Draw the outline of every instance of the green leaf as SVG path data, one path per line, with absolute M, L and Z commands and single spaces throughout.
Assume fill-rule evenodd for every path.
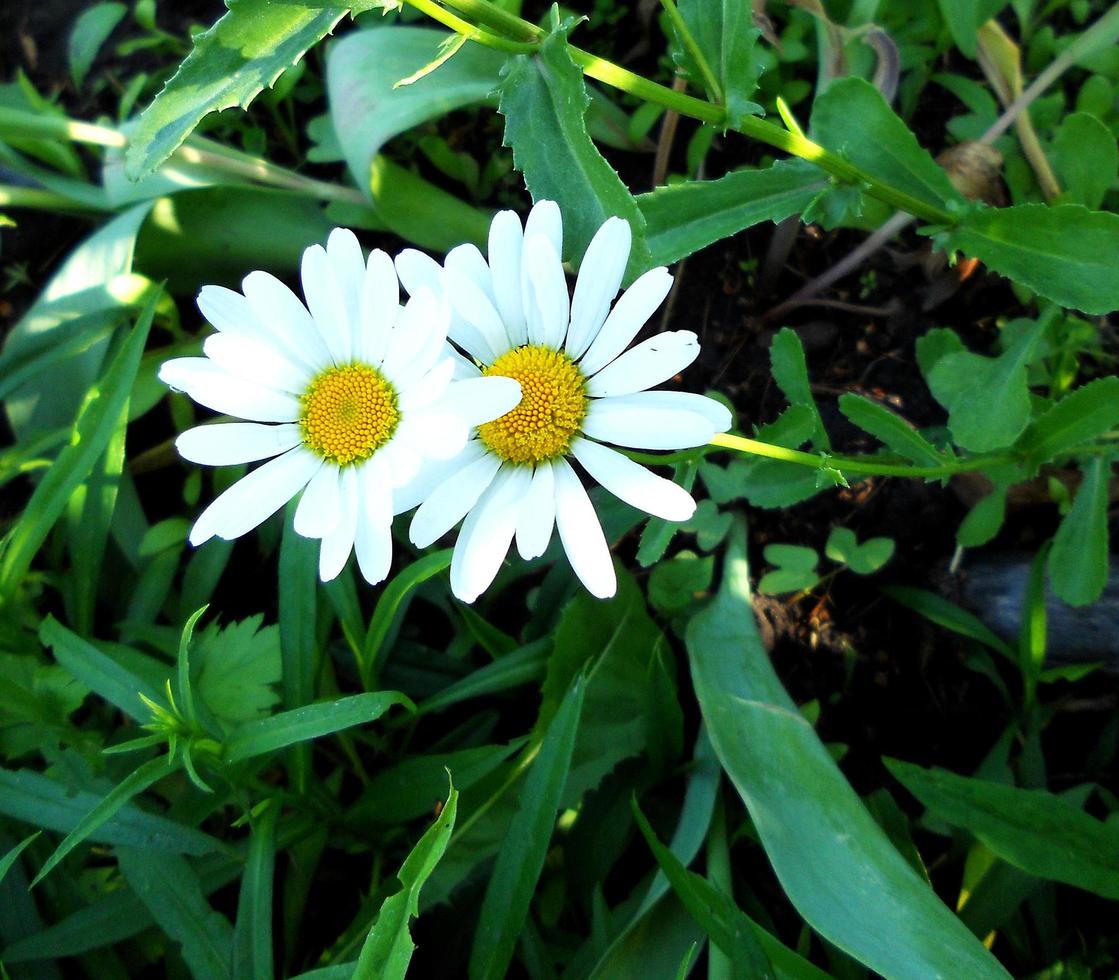
M 637 196 L 636 201 L 646 220 L 646 238 L 653 264 L 666 265 L 688 256 L 706 246 L 764 221 L 777 222 L 802 211 L 825 184 L 816 168 L 796 162 L 780 161 L 765 169 L 741 169 L 714 180 L 695 180 L 661 186 L 651 192 Z
M 68 717 L 80 707 L 88 693 L 88 688 L 63 667 L 44 663 L 32 656 L 0 652 L 0 753 L 11 759 L 43 748 L 49 740 L 66 732 Z
M 459 108 L 487 100 L 496 89 L 506 56 L 478 44 L 468 44 L 435 72 L 401 88 L 395 84 L 435 58 L 443 41 L 452 36 L 442 30 L 410 26 L 388 25 L 352 33 L 331 45 L 327 58 L 326 83 L 333 126 L 349 168 L 359 186 L 365 187 L 374 158 L 392 137 Z
M 638 562 L 644 569 L 658 562 L 664 555 L 676 532 L 684 527 L 678 522 L 652 516 L 642 531 L 637 556 Z M 672 480 L 680 485 L 686 490 L 691 491 L 698 471 L 698 460 L 685 460 L 674 465 Z
M 552 642 L 550 636 L 533 641 L 492 663 L 476 670 L 420 703 L 417 709 L 417 716 L 444 710 L 452 705 L 476 698 L 509 690 L 517 686 L 536 682 L 544 676 Z
M 281 680 L 281 658 L 279 630 L 275 625 L 261 629 L 263 615 L 258 615 L 222 628 L 212 623 L 196 637 L 192 649 L 197 693 L 213 717 L 226 729 L 267 714 L 281 700 L 273 687 Z
M 75 789 L 31 770 L 0 770 L 0 813 L 23 822 L 64 833 L 74 831 L 105 799 L 100 794 Z M 156 814 L 146 812 L 126 803 L 109 819 L 88 833 L 89 839 L 102 843 L 128 845 L 147 850 L 198 855 L 220 850 L 222 845 L 207 834 Z M 170 770 L 162 759 L 164 775 Z
M 786 894 L 808 924 L 824 938 L 888 979 L 930 976 L 1007 979 L 1008 973 L 939 899 L 892 846 L 840 772 L 833 759 L 777 679 L 758 634 L 750 601 L 743 530 L 737 531 L 728 552 L 723 585 L 714 602 L 690 620 L 686 640 L 696 692 L 716 753 L 747 807 L 764 849 Z
M 648 589 L 649 601 L 653 608 L 664 615 L 671 616 L 683 612 L 696 604 L 698 600 L 710 587 L 714 572 L 714 560 L 712 556 L 700 557 L 691 552 L 681 552 L 669 560 L 656 563 L 649 576 Z
M 565 34 L 558 28 L 542 41 L 537 55 L 511 58 L 501 85 L 499 110 L 505 119 L 505 145 L 512 147 L 515 167 L 521 171 L 534 200 L 550 199 L 557 202 L 563 217 L 563 254 L 574 262 L 580 261 L 593 235 L 609 216 L 625 218 L 634 234 L 627 277 L 631 278 L 654 264 L 644 240 L 645 219 L 627 188 L 590 139 L 584 118 L 589 100 L 582 72 L 570 58 Z
M 819 560 L 819 556 L 816 550 L 809 547 L 778 543 L 767 545 L 763 552 L 765 560 L 776 567 L 762 576 L 758 584 L 758 591 L 772 595 L 809 590 L 821 580 L 816 570 Z
M 125 158 L 128 177 L 134 180 L 147 175 L 174 152 L 208 113 L 236 106 L 246 108 L 263 89 L 272 85 L 286 69 L 298 62 L 306 51 L 331 31 L 345 13 L 339 8 L 316 9 L 293 3 L 274 3 L 269 0 L 233 0 L 227 13 L 209 29 L 195 38 L 193 50 L 149 107 L 142 113 Z
M 98 383 L 87 392 L 85 404 L 75 424 L 70 444 L 66 446 L 36 488 L 19 521 L 8 540 L 0 567 L 0 596 L 10 598 L 29 569 L 32 560 L 77 487 L 87 478 L 118 427 L 121 414 L 127 404 L 153 318 L 158 294 L 153 294 L 132 330 Z
M 946 354 L 936 361 L 927 375 L 930 391 L 949 412 L 948 425 L 956 444 L 971 451 L 984 452 L 1012 445 L 1029 423 L 1031 405 L 1028 387 L 1027 368 L 1048 321 L 1043 318 L 1026 331 L 1001 355 L 991 358 L 964 351 Z
M 1098 599 L 1106 584 L 1109 572 L 1108 555 L 1108 523 L 1107 518 L 1111 466 L 1109 459 L 1096 457 L 1082 468 L 1082 480 L 1069 512 L 1063 519 L 1054 539 L 1048 562 L 1048 569 L 1054 592 L 1064 601 L 1075 606 L 1087 605 Z
M 755 27 L 751 8 L 734 0 L 679 0 L 678 9 L 720 87 L 721 100 L 727 109 L 727 126 L 733 129 L 745 116 L 762 114 L 762 107 L 749 99 L 756 89 L 762 63 L 754 50 L 760 30 Z M 700 86 L 704 78 L 700 75 L 693 80 Z
M 976 617 L 943 597 L 923 589 L 899 586 L 888 586 L 882 590 L 889 597 L 922 615 L 927 619 L 960 635 L 982 643 L 1015 663 L 1019 660 L 1014 650 Z
M 826 556 L 834 561 L 844 564 L 854 572 L 861 575 L 873 574 L 883 567 L 891 558 L 895 549 L 894 540 L 884 537 L 870 538 L 860 544 L 854 532 L 844 527 L 835 527 L 830 534 L 825 549 Z
M 498 980 L 506 976 L 518 938 L 523 928 L 550 843 L 576 740 L 586 687 L 585 679 L 581 676 L 576 678 L 552 719 L 519 794 L 517 812 L 500 849 L 484 896 L 470 956 L 469 973 L 471 980 Z
M 76 847 L 92 835 L 117 814 L 124 805 L 158 781 L 173 772 L 175 768 L 168 756 L 159 756 L 144 763 L 115 785 L 111 791 L 91 810 L 84 816 L 51 854 L 31 883 L 33 888 L 62 860 Z
M 1116 172 L 1119 167 L 1119 149 L 1111 132 L 1096 116 L 1083 112 L 1077 112 L 1065 117 L 1058 129 L 1052 151 L 1053 163 L 1066 190 L 1059 199 L 1063 202 L 1082 205 L 1090 209 L 1098 210 L 1115 179 Z
M 267 799 L 254 815 L 244 873 L 242 878 L 233 937 L 233 978 L 247 980 L 274 977 L 272 924 L 273 904 L 273 882 L 276 853 L 276 825 L 280 806 L 275 800 Z
M 818 142 L 877 179 L 935 208 L 944 209 L 951 205 L 963 206 L 967 202 L 952 185 L 947 175 L 928 152 L 919 145 L 914 135 L 872 84 L 858 77 L 846 77 L 832 82 L 813 104 L 810 127 Z
M 11 848 L 0 860 L 0 882 L 2 882 L 17 860 L 23 851 L 40 835 L 41 831 L 35 831 L 19 843 Z
M 80 89 L 89 70 L 100 49 L 118 23 L 128 12 L 125 4 L 116 2 L 100 2 L 86 9 L 75 21 L 69 37 L 68 54 L 71 76 L 76 89 Z
M 942 248 L 957 249 L 982 261 L 992 270 L 1058 304 L 1093 314 L 1106 314 L 1119 308 L 1119 278 L 1114 273 L 1114 256 L 1119 253 L 1119 214 L 1090 210 L 1078 205 L 1025 204 L 1001 209 L 986 208 L 966 213 L 945 236 Z
M 173 856 L 152 860 L 150 854 L 122 846 L 116 853 L 124 879 L 167 936 L 181 944 L 181 952 L 195 980 L 229 980 L 231 972 L 233 937 L 231 926 L 225 917 L 214 911 L 205 897 L 198 877 L 185 859 Z
M 382 691 L 339 698 L 334 701 L 312 704 L 246 723 L 240 727 L 226 740 L 223 758 L 230 763 L 242 761 L 302 742 L 325 736 L 355 726 L 373 722 L 395 705 L 403 705 L 412 710 L 412 702 L 404 695 L 394 691 Z
M 1119 868 L 1105 856 L 1119 854 L 1119 823 L 1099 821 L 1055 794 L 1039 790 L 1030 790 L 958 775 L 941 769 L 927 769 L 894 759 L 883 759 L 890 772 L 939 819 L 969 831 L 999 857 L 1018 868 L 1040 878 L 1067 883 L 1110 899 L 1119 899 Z
M 814 448 L 823 451 L 830 450 L 830 441 L 811 390 L 804 350 L 799 336 L 788 327 L 780 329 L 773 339 L 770 348 L 771 372 L 775 382 L 792 406 L 801 405 L 812 413 L 814 424 L 812 439 Z
M 908 459 L 921 466 L 939 466 L 944 461 L 941 455 L 916 429 L 900 416 L 884 406 L 865 397 L 851 393 L 843 393 L 838 400 L 839 410 L 849 421 L 875 437 L 893 452 Z
M 980 547 L 994 539 L 1003 525 L 1005 517 L 1007 494 L 1010 487 L 1010 482 L 995 482 L 990 492 L 976 502 L 959 526 L 956 536 L 957 545 L 964 548 Z
M 941 14 L 958 49 L 969 58 L 975 59 L 978 51 L 978 28 L 997 13 L 1006 0 L 987 0 L 981 3 L 974 0 L 938 0 Z
M 1066 395 L 1034 421 L 1018 443 L 1017 448 L 1029 454 L 1037 466 L 1104 434 L 1119 424 L 1119 377 L 1112 376 L 1096 379 Z
M 410 934 L 409 923 L 419 912 L 418 902 L 421 889 L 446 850 L 457 817 L 458 791 L 451 784 L 447 800 L 436 821 L 426 832 L 410 853 L 397 876 L 402 889 L 384 902 L 377 919 L 363 945 L 357 965 L 352 974 L 352 980 L 403 980 L 415 945 Z

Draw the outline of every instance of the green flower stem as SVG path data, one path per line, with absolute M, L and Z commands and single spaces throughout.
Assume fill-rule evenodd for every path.
M 678 92 L 574 46 L 569 47 L 570 56 L 586 75 L 606 84 L 710 125 L 732 129 L 795 156 L 803 158 L 840 180 L 862 186 L 869 195 L 936 225 L 955 225 L 958 219 L 946 210 L 936 207 L 881 181 L 799 133 L 791 131 L 756 117 L 745 117 L 729 121 L 724 107 Z M 444 0 L 446 5 L 515 40 L 529 43 L 542 41 L 546 33 L 542 29 L 500 8 L 488 0 Z M 485 45 L 490 35 L 474 39 Z M 417 0 L 406 0 L 419 8 Z
M 407 0 L 411 5 L 428 16 L 468 39 L 492 48 L 510 53 L 521 54 L 532 53 L 535 49 L 535 42 L 515 41 L 484 31 L 465 21 L 432 0 Z
M 699 46 L 679 11 L 674 0 L 661 0 L 661 4 L 682 42 L 704 77 L 704 81 L 716 102 L 722 103 L 724 99 L 720 84 Z

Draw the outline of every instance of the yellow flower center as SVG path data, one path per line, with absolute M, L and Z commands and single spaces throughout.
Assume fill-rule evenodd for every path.
M 567 355 L 542 345 L 527 345 L 506 352 L 484 371 L 484 375 L 514 378 L 521 384 L 523 398 L 514 409 L 497 419 L 479 426 L 479 437 L 489 449 L 505 461 L 520 464 L 534 464 L 561 456 L 566 453 L 586 414 L 585 381 L 577 366 Z
M 330 368 L 315 376 L 302 397 L 303 410 L 300 419 L 304 443 L 311 450 L 326 460 L 341 466 L 366 460 L 392 437 L 400 418 L 395 390 L 378 370 L 360 363 L 353 363 L 345 366 Z

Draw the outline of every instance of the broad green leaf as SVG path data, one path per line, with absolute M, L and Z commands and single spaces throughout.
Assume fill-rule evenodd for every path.
M 33 887 L 45 877 L 65 857 L 76 847 L 94 834 L 118 813 L 125 804 L 163 778 L 176 770 L 168 756 L 159 756 L 144 763 L 117 783 L 109 793 L 91 810 L 84 816 L 51 854 L 31 883 Z
M 149 853 L 122 846 L 116 852 L 122 874 L 129 887 L 142 902 L 165 934 L 180 944 L 182 954 L 195 980 L 229 980 L 231 973 L 233 938 L 232 929 L 227 919 L 215 911 L 206 899 L 197 875 L 185 859 L 175 856 L 166 856 L 154 861 Z
M 980 642 L 1014 662 L 1018 659 L 1014 650 L 976 617 L 945 598 L 923 589 L 900 586 L 890 586 L 883 589 L 884 594 L 919 613 L 927 619 L 960 635 Z
M 0 652 L 0 754 L 10 759 L 43 749 L 48 741 L 56 737 L 67 737 L 68 717 L 81 706 L 90 690 L 63 667 L 44 663 L 33 656 Z
M 363 945 L 358 962 L 351 975 L 353 980 L 403 980 L 414 949 L 409 927 L 410 922 L 419 912 L 418 900 L 421 888 L 445 852 L 456 820 L 459 795 L 452 783 L 446 802 L 434 824 L 430 827 L 409 854 L 397 875 L 402 888 L 383 903 L 377 919 Z
M 980 26 L 996 15 L 1005 4 L 1007 0 L 938 0 L 941 13 L 954 41 L 961 52 L 970 58 L 975 58 L 978 51 L 978 40 L 977 31 Z
M 20 439 L 36 436 L 56 427 L 72 425 L 87 393 L 101 371 L 112 329 L 127 321 L 143 290 L 136 276 L 132 276 L 136 238 L 152 204 L 146 202 L 120 214 L 101 227 L 70 254 L 32 306 L 8 334 L 3 349 L 3 378 L 14 367 L 13 361 L 33 351 L 44 351 L 44 359 L 29 380 L 5 401 L 10 425 Z M 66 351 L 70 356 L 59 360 L 51 349 Z
M 1010 482 L 996 482 L 989 493 L 976 502 L 959 526 L 956 536 L 957 545 L 964 548 L 976 548 L 988 543 L 997 535 L 1005 520 L 1006 503 Z
M 727 110 L 727 125 L 733 129 L 744 116 L 762 114 L 762 108 L 750 99 L 756 89 L 762 64 L 754 49 L 761 30 L 755 27 L 751 7 L 735 0 L 681 0 L 678 9 L 719 87 L 718 94 Z M 703 75 L 693 78 L 697 85 L 704 85 Z M 694 77 L 698 72 L 689 70 Z
M 41 831 L 35 831 L 9 850 L 0 860 L 0 883 L 2 881 L 18 859 L 22 852 L 40 835 Z
M 846 77 L 832 82 L 814 103 L 811 118 L 811 129 L 818 142 L 884 183 L 907 193 L 928 205 L 943 209 L 951 205 L 964 205 L 966 201 L 952 185 L 946 173 L 918 143 L 915 136 L 894 112 L 878 90 L 868 82 L 858 77 Z
M 506 56 L 479 44 L 467 44 L 436 71 L 405 86 L 395 87 L 397 83 L 436 58 L 441 42 L 452 36 L 445 31 L 421 27 L 390 25 L 352 33 L 331 45 L 327 57 L 326 83 L 332 123 L 349 168 L 359 186 L 365 187 L 374 158 L 393 136 L 459 108 L 487 100 L 496 89 Z
M 412 708 L 411 701 L 405 696 L 393 690 L 342 697 L 334 701 L 312 704 L 246 723 L 238 728 L 226 741 L 223 757 L 229 763 L 242 761 L 302 742 L 311 740 L 374 721 L 396 704 Z
M 1119 899 L 1119 869 L 1110 858 L 1119 852 L 1119 824 L 1097 820 L 1061 797 L 1045 791 L 1024 789 L 979 779 L 965 777 L 940 769 L 927 769 L 898 760 L 883 759 L 892 774 L 939 819 L 969 831 L 1001 859 L 1037 877 L 1067 883 L 1111 899 Z
M 666 561 L 661 561 L 654 565 L 649 577 L 648 592 L 650 605 L 663 615 L 670 616 L 684 612 L 698 602 L 711 585 L 714 573 L 714 560 L 712 556 L 701 557 L 690 551 L 683 551 Z
M 292 3 L 274 3 L 269 0 L 232 0 L 229 10 L 211 28 L 195 38 L 193 50 L 143 114 L 131 140 L 126 159 L 128 176 L 135 180 L 148 174 L 174 152 L 207 114 L 236 106 L 247 107 L 261 90 L 272 85 L 286 69 L 298 62 L 308 49 L 329 33 L 345 13 L 339 8 L 315 9 Z
M 824 452 L 830 449 L 830 441 L 811 390 L 804 349 L 799 336 L 788 327 L 780 329 L 772 340 L 770 351 L 771 372 L 775 382 L 792 406 L 800 405 L 808 409 L 814 418 L 813 447 Z
M 471 980 L 498 980 L 506 976 L 518 938 L 523 928 L 550 843 L 574 748 L 587 684 L 584 677 L 578 676 L 552 718 L 520 791 L 517 811 L 495 863 L 483 900 L 470 956 L 469 973 Z
M 1119 163 L 1119 151 L 1114 134 L 1095 116 L 1081 111 L 1065 117 L 1057 132 L 1052 153 L 1054 165 L 1065 188 L 1060 201 L 1079 205 L 1095 210 L 1100 209 L 1106 194 L 1114 182 Z
M 153 318 L 158 294 L 153 294 L 135 325 L 99 381 L 91 387 L 75 424 L 70 444 L 61 451 L 55 463 L 38 484 L 17 525 L 8 539 L 0 567 L 0 597 L 10 598 L 29 568 L 32 560 L 52 527 L 64 510 L 71 495 L 90 473 L 112 438 L 129 397 Z
M 895 547 L 894 541 L 886 537 L 870 538 L 860 544 L 851 528 L 837 527 L 832 530 L 826 543 L 825 552 L 828 558 L 844 564 L 857 574 L 866 575 L 875 573 L 889 561 L 893 554 Z
M 776 595 L 810 589 L 820 581 L 820 577 L 816 570 L 819 560 L 819 555 L 815 549 L 803 546 L 777 543 L 767 545 L 763 553 L 765 560 L 775 567 L 762 576 L 758 584 L 758 590 L 766 594 Z
M 696 692 L 716 753 L 748 808 L 765 851 L 788 898 L 812 928 L 831 943 L 890 980 L 920 976 L 1008 978 L 995 959 L 937 897 L 893 847 L 840 772 L 830 754 L 781 685 L 770 664 L 756 626 L 750 600 L 743 531 L 737 531 L 728 552 L 723 585 L 714 602 L 690 620 L 686 640 Z
M 930 443 L 908 422 L 885 406 L 857 394 L 845 393 L 838 398 L 838 407 L 842 414 L 855 425 L 874 436 L 893 452 L 906 458 L 921 466 L 937 466 L 943 463 L 942 457 Z
M 765 169 L 741 169 L 714 180 L 698 180 L 666 185 L 635 198 L 646 220 L 646 239 L 654 265 L 669 264 L 686 257 L 706 246 L 764 221 L 777 222 L 802 211 L 825 184 L 816 168 L 795 162 L 780 161 Z
M 273 883 L 276 853 L 276 826 L 280 804 L 270 798 L 253 817 L 247 857 L 241 883 L 236 920 L 233 935 L 233 980 L 257 980 L 274 977 L 272 924 L 273 906 Z
M 242 621 L 232 623 L 223 628 L 212 623 L 195 638 L 191 653 L 197 693 L 211 715 L 226 729 L 265 715 L 281 700 L 273 687 L 281 680 L 281 656 L 279 630 L 276 626 L 261 628 L 263 616 L 259 614 Z
M 1063 519 L 1055 537 L 1048 561 L 1048 569 L 1054 592 L 1064 601 L 1075 606 L 1087 605 L 1098 599 L 1106 584 L 1109 572 L 1108 555 L 1108 512 L 1111 466 L 1108 458 L 1095 457 L 1081 470 L 1083 478 L 1070 511 Z
M 75 789 L 31 770 L 0 770 L 0 813 L 29 824 L 64 833 L 72 832 L 104 799 L 100 794 Z M 144 850 L 198 855 L 220 850 L 222 845 L 207 834 L 164 817 L 143 811 L 126 803 L 110 819 L 94 829 L 88 838 L 97 842 L 133 846 Z M 163 772 L 168 771 L 163 758 Z
M 1034 421 L 1016 446 L 1031 456 L 1038 465 L 1101 436 L 1119 424 L 1119 378 L 1113 375 L 1094 380 L 1063 397 Z
M 1114 272 L 1114 256 L 1119 253 L 1119 214 L 1090 210 L 1078 205 L 1025 204 L 1001 209 L 986 208 L 966 213 L 944 238 L 943 248 L 958 250 L 983 262 L 992 270 L 1058 304 L 1093 314 L 1108 314 L 1119 307 L 1119 279 Z
M 1025 332 L 1001 355 L 991 358 L 964 351 L 946 354 L 935 363 L 927 375 L 927 382 L 933 394 L 949 413 L 948 425 L 957 444 L 973 452 L 985 452 L 1009 446 L 1021 435 L 1029 422 L 1031 407 L 1028 385 L 1027 368 L 1047 321 L 1043 318 Z
M 89 7 L 75 20 L 69 36 L 68 55 L 71 76 L 76 89 L 81 89 L 84 80 L 98 52 L 113 30 L 129 10 L 122 2 L 101 2 Z
M 551 199 L 557 201 L 563 216 L 563 254 L 574 262 L 580 261 L 594 233 L 608 217 L 617 216 L 627 220 L 633 233 L 628 279 L 654 264 L 644 240 L 645 219 L 627 188 L 590 139 L 584 118 L 589 100 L 582 72 L 571 59 L 564 33 L 559 28 L 543 40 L 536 56 L 518 56 L 510 61 L 500 88 L 499 110 L 505 119 L 504 143 L 512 148 L 515 167 L 521 171 L 534 200 Z

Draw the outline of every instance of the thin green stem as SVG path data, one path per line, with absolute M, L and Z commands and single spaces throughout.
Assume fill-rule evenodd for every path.
M 674 0 L 661 0 L 661 4 L 668 16 L 681 41 L 703 76 L 706 85 L 715 101 L 722 104 L 724 100 L 720 84 L 698 44 L 679 11 Z
M 44 189 L 14 185 L 0 185 L 0 207 L 25 208 L 43 210 L 82 212 L 97 212 L 101 210 L 89 204 L 77 201 L 65 195 Z
M 535 49 L 535 44 L 531 42 L 515 41 L 484 31 L 463 20 L 432 0 L 406 0 L 409 4 L 438 22 L 443 24 L 468 39 L 492 48 L 510 53 L 519 54 L 532 53 Z

